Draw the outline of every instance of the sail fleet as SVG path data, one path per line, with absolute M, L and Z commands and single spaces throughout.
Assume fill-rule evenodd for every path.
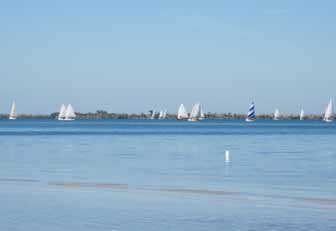
M 205 119 L 205 114 L 203 108 L 202 108 L 200 103 L 195 103 L 192 107 L 190 114 L 188 114 L 187 110 L 184 105 L 185 104 L 181 104 L 178 109 L 177 115 L 177 119 L 180 120 L 186 120 L 190 122 L 192 122 L 201 121 Z
M 76 119 L 76 115 L 73 108 L 71 104 L 69 104 L 65 106 L 65 104 L 62 104 L 59 112 L 58 119 L 58 120 L 65 121 L 72 121 Z
M 160 110 L 159 116 L 159 120 L 163 120 L 166 119 L 167 113 L 167 109 L 162 109 L 164 110 Z
M 177 117 L 178 120 L 186 120 L 190 117 L 189 116 L 185 107 L 183 104 L 181 104 L 178 110 Z
M 200 103 L 197 103 L 193 105 L 192 110 L 189 117 L 188 121 L 193 122 L 199 121 L 201 117 L 201 108 Z
M 182 120 L 192 122 L 202 121 L 206 118 L 206 114 L 203 109 L 200 103 L 195 103 L 192 107 L 191 111 L 189 114 L 184 104 L 180 104 L 177 113 L 177 120 Z M 57 120 L 62 121 L 72 121 L 76 119 L 76 114 L 71 104 L 62 104 L 60 108 L 58 113 Z M 323 121 L 329 123 L 334 120 L 334 115 L 333 102 L 331 98 L 326 107 L 324 112 Z M 245 121 L 248 122 L 254 122 L 256 118 L 256 109 L 255 104 L 253 100 L 248 109 L 248 112 Z M 154 120 L 154 119 L 158 118 L 160 120 L 165 120 L 167 117 L 167 109 L 161 109 L 157 115 L 156 110 L 150 110 L 150 119 Z M 17 113 L 16 102 L 13 100 L 10 110 L 8 118 L 10 120 L 17 120 Z M 277 107 L 275 110 L 273 120 L 277 121 L 281 119 L 280 111 Z M 305 120 L 305 113 L 303 108 L 302 108 L 299 115 L 299 120 Z

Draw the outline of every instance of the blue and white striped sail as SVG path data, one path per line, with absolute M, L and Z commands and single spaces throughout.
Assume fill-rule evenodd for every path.
M 255 109 L 255 105 L 254 102 L 252 102 L 249 108 L 248 114 L 246 120 L 246 121 L 251 122 L 249 121 L 254 121 L 255 119 L 256 113 Z

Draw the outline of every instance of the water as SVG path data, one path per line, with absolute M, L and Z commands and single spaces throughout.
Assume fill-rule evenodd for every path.
M 0 230 L 151 230 L 311 230 L 315 231 L 336 230 L 336 142 L 336 123 L 328 124 L 316 121 L 259 121 L 247 124 L 241 121 L 204 121 L 200 123 L 194 123 L 171 121 L 137 121 L 133 120 L 63 122 L 43 120 L 21 120 L 16 121 L 0 121 Z M 225 162 L 225 150 L 230 150 L 230 163 Z

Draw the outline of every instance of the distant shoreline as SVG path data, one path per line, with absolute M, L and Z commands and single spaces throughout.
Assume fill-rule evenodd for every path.
M 76 112 L 76 118 L 80 120 L 106 120 L 129 119 L 136 119 L 143 120 L 150 119 L 151 115 L 144 113 L 137 114 L 133 113 L 127 114 L 129 113 L 111 113 L 104 111 L 99 111 L 95 112 L 83 113 Z M 205 119 L 212 120 L 243 120 L 247 117 L 245 114 L 231 113 L 205 113 Z M 58 113 L 54 113 L 47 115 L 20 114 L 16 117 L 19 119 L 48 119 L 53 120 L 58 118 Z M 256 116 L 256 120 L 273 120 L 274 114 L 262 114 Z M 279 117 L 282 120 L 299 120 L 299 115 L 283 115 Z M 323 115 L 306 115 L 304 120 L 323 120 Z M 176 114 L 167 114 L 166 120 L 177 120 Z M 3 120 L 8 119 L 9 115 L 7 114 L 0 114 L 0 119 Z

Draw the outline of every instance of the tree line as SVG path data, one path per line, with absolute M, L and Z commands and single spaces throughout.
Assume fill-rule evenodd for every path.
M 97 120 L 120 119 L 151 119 L 151 113 L 141 113 L 137 114 L 133 113 L 129 114 L 130 113 L 111 113 L 104 110 L 97 110 L 96 112 L 92 112 L 84 113 L 76 112 L 76 118 L 82 120 Z M 246 114 L 230 113 L 212 113 L 210 112 L 205 114 L 205 118 L 211 120 L 223 119 L 228 120 L 242 120 L 246 118 Z M 55 112 L 48 115 L 19 114 L 17 118 L 20 119 L 57 119 L 59 113 Z M 261 114 L 256 116 L 256 119 L 265 120 L 273 120 L 273 114 Z M 279 119 L 288 120 L 298 120 L 300 115 L 282 115 Z M 321 120 L 323 117 L 323 115 L 306 115 L 304 119 L 311 120 Z M 166 119 L 171 120 L 176 120 L 176 114 L 167 114 Z M 8 119 L 9 115 L 7 114 L 0 114 L 0 119 Z M 155 118 L 158 118 L 159 114 L 158 112 Z

